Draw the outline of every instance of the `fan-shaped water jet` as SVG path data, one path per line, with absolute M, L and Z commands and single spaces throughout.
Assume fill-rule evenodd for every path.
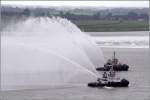
M 1 53 L 2 53 L 1 59 L 2 65 L 2 89 L 24 89 L 33 87 L 48 86 L 56 84 L 73 83 L 77 84 L 80 83 L 86 83 L 89 81 L 96 79 L 96 72 L 95 67 L 103 65 L 103 56 L 101 50 L 95 46 L 90 37 L 83 33 L 73 24 L 66 19 L 58 18 L 54 18 L 56 17 L 50 18 L 30 18 L 24 21 L 19 22 L 13 25 L 9 25 L 2 33 L 2 49 Z

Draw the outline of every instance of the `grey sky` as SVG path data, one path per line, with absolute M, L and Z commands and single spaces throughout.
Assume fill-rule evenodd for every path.
M 95 6 L 104 7 L 149 7 L 149 1 L 1 1 L 2 6 L 3 4 L 12 5 L 18 5 L 33 6 L 46 6 L 44 7 L 49 6 L 88 6 L 97 7 Z

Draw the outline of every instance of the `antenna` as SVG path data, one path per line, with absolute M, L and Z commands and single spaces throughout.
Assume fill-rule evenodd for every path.
M 115 55 L 116 55 L 114 50 L 114 58 L 115 60 Z

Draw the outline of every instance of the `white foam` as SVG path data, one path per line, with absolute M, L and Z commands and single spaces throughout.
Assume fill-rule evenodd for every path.
M 128 48 L 148 48 L 149 46 L 149 37 L 147 36 L 104 36 L 100 37 L 92 37 L 94 41 L 96 41 L 97 44 L 102 47 L 119 47 L 123 48 L 121 47 Z

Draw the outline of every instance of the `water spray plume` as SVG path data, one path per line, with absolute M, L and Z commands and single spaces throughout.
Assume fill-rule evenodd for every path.
M 102 55 L 101 49 L 96 46 L 89 36 L 80 31 L 78 27 L 66 19 L 63 19 L 59 17 L 54 17 L 50 18 L 46 17 L 41 17 L 37 18 L 29 18 L 25 20 L 19 22 L 12 25 L 10 25 L 3 30 L 1 39 L 2 39 L 1 45 L 2 47 L 1 55 L 2 69 L 2 90 L 17 89 L 27 89 L 33 87 L 47 86 L 56 85 L 61 85 L 67 83 L 75 83 L 73 84 L 83 83 L 83 84 L 96 79 L 97 75 L 95 67 L 103 66 L 104 62 L 103 53 Z

